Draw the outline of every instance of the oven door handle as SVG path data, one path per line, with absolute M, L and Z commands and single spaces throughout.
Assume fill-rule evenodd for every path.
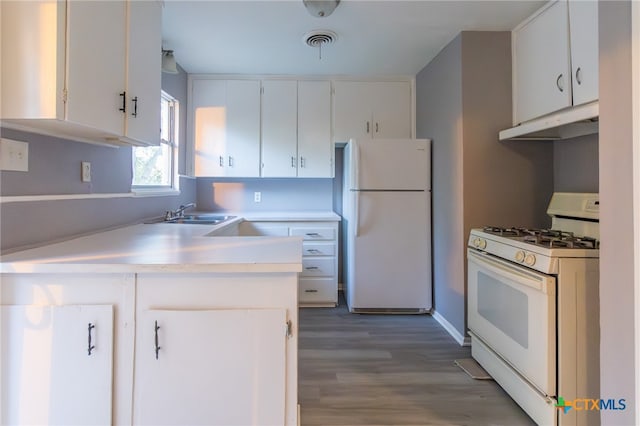
M 502 277 L 506 276 L 513 282 L 529 287 L 546 294 L 555 288 L 552 284 L 556 280 L 552 277 L 541 274 L 528 271 L 525 267 L 515 266 L 507 261 L 505 261 L 488 254 L 470 249 L 468 249 L 468 260 L 473 262 L 480 266 L 497 275 Z

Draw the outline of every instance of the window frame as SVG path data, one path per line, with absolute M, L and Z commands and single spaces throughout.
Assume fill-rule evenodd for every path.
M 160 124 L 160 143 L 153 146 L 157 147 L 168 146 L 170 157 L 170 183 L 167 185 L 154 185 L 134 184 L 135 178 L 135 169 L 134 165 L 136 148 L 145 148 L 143 147 L 133 147 L 132 152 L 132 180 L 131 191 L 137 195 L 143 196 L 158 195 L 174 195 L 179 192 L 178 160 L 179 150 L 179 122 L 180 102 L 168 93 L 161 89 L 161 103 L 160 112 L 162 115 L 162 103 L 168 102 L 168 122 L 169 128 L 167 133 L 169 140 L 163 138 L 164 134 L 162 127 L 163 117 L 161 117 Z

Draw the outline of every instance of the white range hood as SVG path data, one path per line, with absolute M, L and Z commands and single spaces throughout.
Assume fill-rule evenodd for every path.
M 499 140 L 551 140 L 566 139 L 591 134 L 598 133 L 599 101 L 595 101 L 590 103 L 569 108 L 519 125 L 499 132 Z

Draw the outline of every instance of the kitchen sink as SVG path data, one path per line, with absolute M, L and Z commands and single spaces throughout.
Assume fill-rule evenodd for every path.
M 165 220 L 164 223 L 185 224 L 219 224 L 236 218 L 236 216 L 221 215 L 215 214 L 194 214 L 192 215 L 185 215 L 182 217 L 176 218 L 169 220 Z

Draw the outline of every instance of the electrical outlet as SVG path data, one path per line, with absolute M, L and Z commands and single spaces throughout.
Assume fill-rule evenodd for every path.
M 81 165 L 81 176 L 82 182 L 91 182 L 91 163 L 89 162 L 82 162 Z
M 261 192 L 254 192 L 254 202 L 256 203 L 260 203 L 261 201 Z
M 0 170 L 19 171 L 28 172 L 28 144 L 29 143 L 2 138 L 0 141 Z

